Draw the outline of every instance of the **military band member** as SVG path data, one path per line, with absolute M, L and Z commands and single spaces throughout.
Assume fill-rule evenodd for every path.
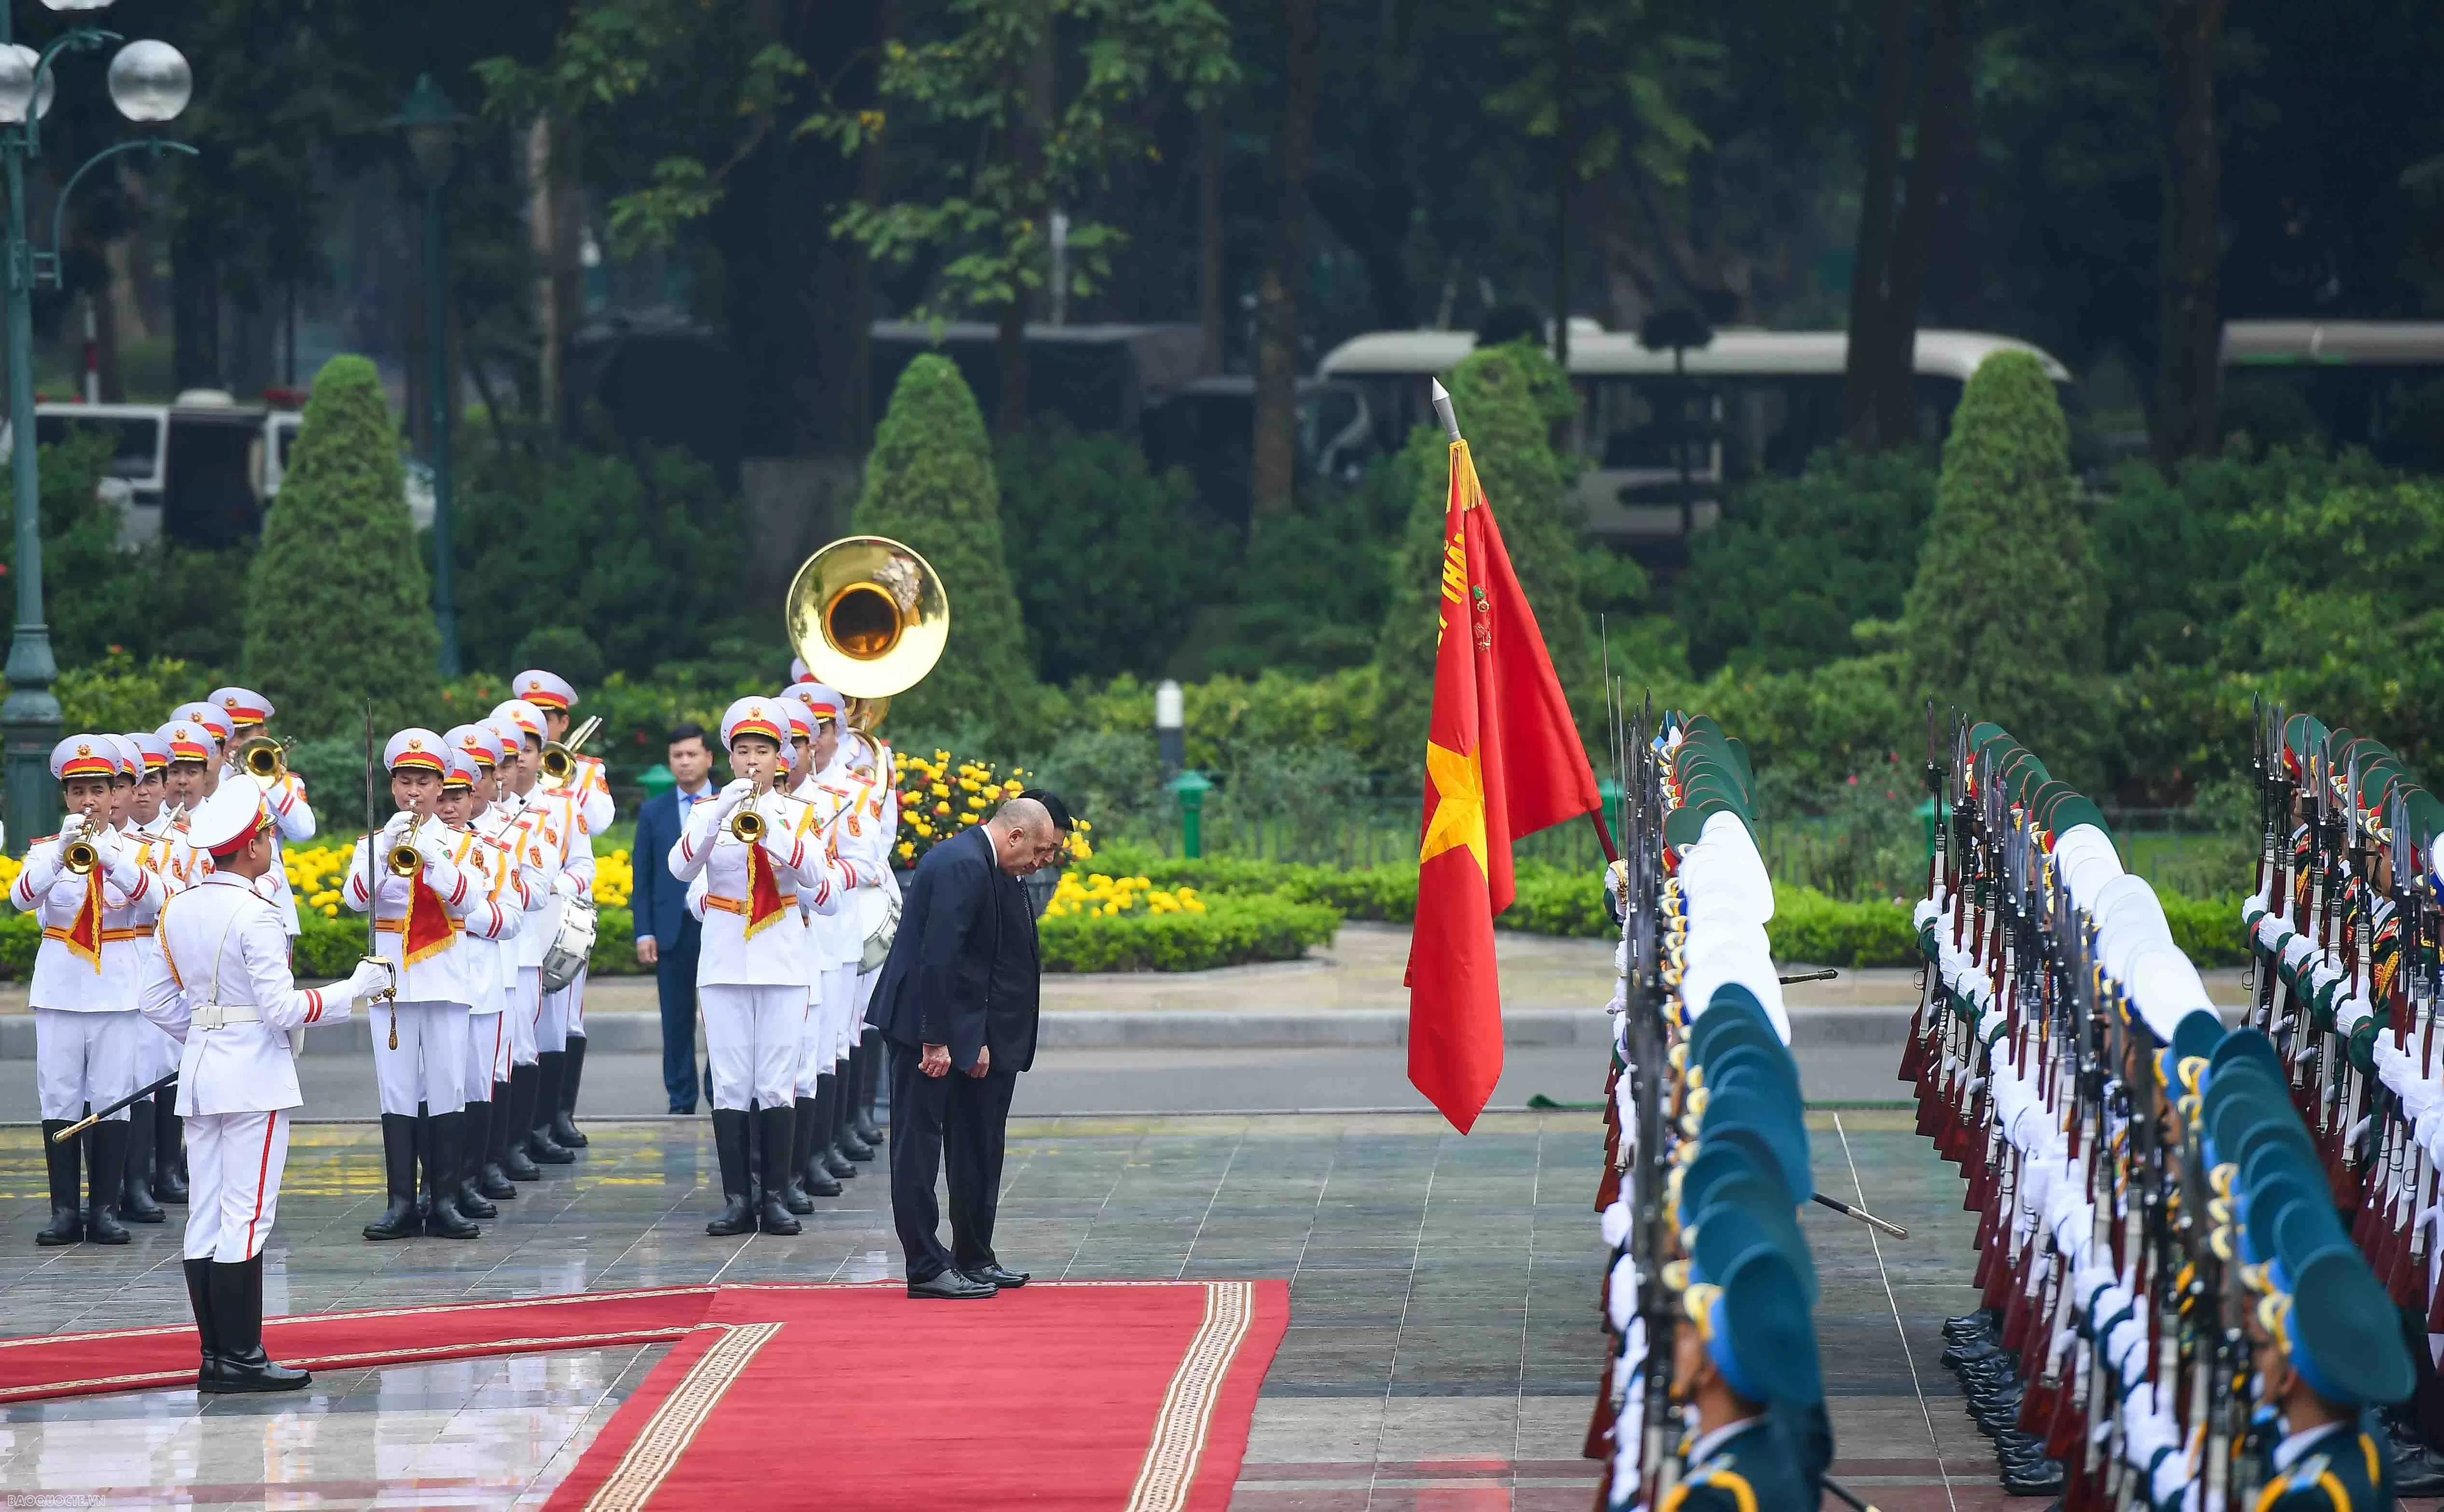
M 204 777 L 203 796 L 208 796 L 217 788 L 223 769 L 223 759 L 231 741 L 231 725 L 227 714 L 218 706 L 204 700 L 195 700 L 179 706 L 170 713 L 172 723 L 188 722 L 202 730 L 210 737 L 212 751 Z
M 864 899 L 879 899 L 889 882 L 887 847 L 879 843 L 864 813 L 869 790 L 848 763 L 853 747 L 846 728 L 847 699 L 821 683 L 804 683 L 798 689 L 817 719 L 819 770 L 807 790 L 820 801 L 827 852 L 851 863 L 857 879 L 824 935 L 831 949 L 830 968 L 824 979 L 822 1122 L 814 1142 L 816 1157 L 831 1173 L 843 1179 L 857 1175 L 856 1161 L 871 1160 L 877 1152 L 854 1129 L 851 1057 L 861 1036 L 863 1001 L 860 993 L 860 971 L 868 927 Z
M 542 710 L 520 699 L 498 705 L 493 716 L 518 730 L 522 747 L 514 782 L 523 860 L 543 872 L 546 890 L 544 904 L 520 935 L 521 996 L 531 1000 L 532 1069 L 513 1071 L 512 1087 L 528 1155 L 538 1165 L 570 1165 L 576 1158 L 573 1150 L 559 1141 L 553 1129 L 565 1073 L 570 991 L 566 987 L 547 993 L 541 988 L 541 967 L 558 933 L 566 899 L 591 894 L 593 857 L 573 796 L 540 784 L 540 765 L 548 727 Z
M 211 793 L 221 748 L 218 739 L 205 724 L 187 718 L 174 718 L 156 731 L 171 753 L 165 772 L 165 821 L 174 842 L 174 875 L 180 890 L 200 881 L 210 869 L 209 857 L 192 842 L 190 832 L 192 814 Z M 187 1201 L 185 1152 L 174 1098 L 160 1098 L 156 1104 L 155 1194 L 158 1202 L 177 1204 Z
M 461 868 L 453 857 L 464 848 L 437 815 L 450 769 L 450 749 L 437 732 L 413 727 L 390 737 L 382 754 L 398 811 L 378 834 L 355 846 L 341 895 L 351 911 L 373 913 L 380 955 L 398 968 L 398 991 L 373 1036 L 389 1203 L 385 1211 L 362 1229 L 367 1240 L 392 1240 L 423 1232 L 438 1238 L 474 1238 L 479 1229 L 457 1209 L 458 1153 L 464 1129 L 472 952 L 457 950 L 462 932 L 492 939 L 511 927 L 502 910 L 485 895 L 485 877 Z M 421 1152 L 426 1208 L 418 1213 L 417 1173 Z
M 28 993 L 36 1023 L 37 1084 L 52 1209 L 49 1223 L 37 1234 L 37 1245 L 126 1244 L 129 1236 L 116 1214 L 126 1160 L 127 1116 L 124 1109 L 97 1124 L 89 1136 L 88 1180 L 80 1183 L 80 1142 L 49 1138 L 68 1124 L 136 1091 L 144 1025 L 136 1013 L 134 942 L 149 931 L 159 902 L 157 883 L 139 862 L 136 847 L 114 828 L 120 805 L 134 784 L 118 785 L 123 757 L 114 737 L 88 733 L 69 736 L 54 748 L 50 763 L 69 816 L 60 833 L 32 842 L 10 894 L 10 901 L 44 926 Z M 90 1189 L 90 1210 L 81 1211 L 81 1185 Z
M 583 966 L 565 991 L 566 1030 L 558 1101 L 548 1109 L 554 1140 L 568 1148 L 583 1148 L 588 1141 L 572 1122 L 585 1057 L 583 1001 L 588 972 Z M 594 838 L 608 830 L 617 816 L 604 764 L 597 757 L 580 753 L 572 756 L 573 772 L 563 791 L 572 802 L 583 830 L 582 849 L 591 862 Z M 548 741 L 565 742 L 578 696 L 572 684 L 546 670 L 529 669 L 512 680 L 520 697 L 543 712 Z
M 143 1015 L 182 1045 L 176 1105 L 188 1141 L 193 1188 L 182 1248 L 188 1292 L 199 1337 L 201 1392 L 288 1391 L 307 1384 L 308 1373 L 273 1364 L 263 1349 L 262 1251 L 275 1219 L 293 1109 L 302 1104 L 292 1037 L 308 1025 L 339 1023 L 390 985 L 388 963 L 367 960 L 343 983 L 322 990 L 298 989 L 290 973 L 288 943 L 275 911 L 252 885 L 270 873 L 274 819 L 252 783 L 231 783 L 189 815 L 189 835 L 213 857 L 213 869 L 166 907 L 159 923 L 160 952 L 149 962 L 139 1000 Z
M 170 823 L 164 802 L 170 747 L 153 732 L 131 732 L 119 738 L 140 756 L 142 769 L 134 787 L 125 833 L 136 846 L 138 863 L 151 874 L 164 902 L 188 883 L 188 847 Z M 158 1162 L 157 1098 L 147 1097 L 130 1105 L 126 1159 L 119 1213 L 123 1222 L 160 1223 L 166 1217 L 159 1203 L 179 1201 L 184 1190 L 175 1183 L 175 1162 Z M 176 1070 L 177 1046 L 165 1033 L 140 1032 L 136 1085 L 139 1088 L 153 1085 Z M 149 933 L 135 942 L 138 983 L 142 982 L 158 951 L 157 940 Z
M 879 885 L 856 894 L 860 939 L 871 939 L 894 919 L 902 900 L 898 867 L 898 803 L 895 753 L 878 733 L 849 726 L 842 736 L 842 759 L 867 793 L 863 809 L 851 822 L 852 833 L 861 826 L 879 866 Z M 880 1078 L 882 1055 L 879 1032 L 867 1025 L 867 1015 L 880 970 L 880 958 L 861 968 L 856 980 L 855 1022 L 858 1031 L 849 1078 L 848 1115 L 857 1136 L 871 1147 L 879 1145 L 883 1134 L 872 1116 Z
M 771 699 L 750 696 L 731 705 L 721 729 L 735 776 L 715 800 L 696 805 L 668 858 L 673 876 L 690 885 L 691 907 L 700 908 L 704 926 L 697 979 L 711 1062 L 714 1131 L 727 1205 L 707 1232 L 796 1234 L 802 1226 L 787 1207 L 787 1165 L 793 1147 L 793 1103 L 804 1036 L 811 962 L 802 904 L 820 915 L 832 913 L 854 877 L 853 868 L 825 857 L 806 805 L 774 790 L 784 772 L 786 715 Z M 760 1207 L 750 1205 L 750 1105 L 755 1106 L 762 1157 Z
M 258 784 L 263 789 L 265 801 L 275 821 L 273 865 L 265 886 L 281 915 L 285 932 L 294 939 L 300 930 L 294 896 L 286 884 L 282 844 L 306 844 L 317 834 L 317 821 L 301 779 L 292 771 L 285 771 L 278 778 Z M 268 724 L 277 711 L 267 698 L 246 688 L 224 687 L 210 693 L 209 702 L 222 710 L 230 724 L 224 744 L 232 751 L 252 738 L 268 735 Z M 223 777 L 244 777 L 244 772 L 231 767 Z
M 511 916 L 509 929 L 494 941 L 470 937 L 461 944 L 490 960 L 490 990 L 478 983 L 471 1005 L 465 1167 L 460 1207 L 462 1212 L 480 1219 L 497 1215 L 496 1201 L 514 1199 L 518 1191 L 500 1166 L 497 1152 L 509 1134 L 511 1038 L 507 1008 L 516 1000 L 517 948 L 514 943 L 530 905 L 529 872 L 518 864 L 514 843 L 505 838 L 498 808 L 498 770 L 505 757 L 513 757 L 515 747 L 490 726 L 471 724 L 454 728 L 444 736 L 472 765 L 473 777 L 467 802 L 466 830 L 474 840 L 469 854 L 488 873 L 487 898 Z
M 811 894 L 803 892 L 799 902 L 805 915 L 808 968 L 807 1011 L 800 1045 L 793 1118 L 791 1210 L 812 1211 L 811 1197 L 840 1195 L 842 1180 L 859 1174 L 834 1147 L 829 1135 L 837 1107 L 834 1065 L 839 1029 L 848 1007 L 842 944 L 847 916 L 844 906 L 825 914 L 813 912 Z M 820 780 L 837 747 L 837 697 L 818 685 L 801 684 L 789 694 L 772 700 L 791 720 L 794 763 L 785 780 L 785 790 L 807 805 L 809 835 L 828 852 L 842 802 L 840 797 Z

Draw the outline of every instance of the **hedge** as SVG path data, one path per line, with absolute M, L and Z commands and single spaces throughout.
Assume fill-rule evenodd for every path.
M 1044 969 L 1064 972 L 1186 971 L 1255 962 L 1298 959 L 1311 946 L 1330 942 L 1342 920 L 1331 908 L 1260 893 L 1208 898 L 1206 912 L 1045 917 L 1038 926 Z

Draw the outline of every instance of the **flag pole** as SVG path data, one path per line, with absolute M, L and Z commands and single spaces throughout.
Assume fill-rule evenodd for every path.
M 1437 378 L 1430 378 L 1430 400 L 1434 411 L 1452 444 L 1461 443 L 1463 439 L 1450 394 Z M 1588 817 L 1595 829 L 1602 852 L 1608 866 L 1619 859 L 1619 853 L 1600 807 L 1588 811 Z

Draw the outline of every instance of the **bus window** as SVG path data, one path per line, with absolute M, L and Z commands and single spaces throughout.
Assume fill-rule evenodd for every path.
M 126 480 L 139 487 L 158 488 L 160 420 L 155 417 L 101 415 L 92 416 L 61 415 L 55 412 L 37 414 L 37 441 L 43 445 L 56 445 L 72 435 L 101 432 L 110 438 L 113 452 L 102 468 L 104 476 Z

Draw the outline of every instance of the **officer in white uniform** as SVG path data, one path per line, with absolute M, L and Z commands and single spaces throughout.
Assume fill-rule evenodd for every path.
M 572 1121 L 587 1047 L 583 1005 L 588 972 L 583 966 L 565 990 L 564 1055 L 557 1103 L 547 1109 L 551 1134 L 557 1143 L 571 1149 L 583 1148 L 588 1141 Z M 581 752 L 573 757 L 573 775 L 560 790 L 573 802 L 583 837 L 581 847 L 590 861 L 594 857 L 594 839 L 608 830 L 617 816 L 602 760 Z M 518 673 L 511 683 L 519 697 L 542 712 L 548 741 L 565 740 L 578 696 L 572 683 L 545 669 L 531 669 Z
M 516 1196 L 514 1182 L 539 1179 L 542 1171 L 527 1153 L 527 1126 L 518 1120 L 515 1067 L 526 1066 L 529 1097 L 537 1054 L 533 1037 L 534 976 L 523 968 L 526 935 L 539 928 L 538 916 L 553 897 L 539 860 L 530 856 L 522 821 L 525 802 L 511 788 L 526 776 L 524 732 L 510 721 L 487 719 L 473 727 L 492 736 L 497 751 L 489 804 L 476 819 L 476 827 L 500 848 L 513 867 L 517 883 L 500 895 L 505 907 L 517 903 L 526 911 L 517 938 L 501 952 L 499 963 L 505 1007 L 495 1026 L 491 1070 L 491 1136 L 481 1184 L 484 1194 L 494 1202 Z
M 469 1042 L 465 1075 L 467 1101 L 458 1208 L 463 1215 L 478 1219 L 497 1216 L 496 1199 L 515 1198 L 516 1189 L 491 1163 L 494 1116 L 506 1116 L 507 1107 L 494 1101 L 494 1088 L 508 1082 L 509 1042 L 504 1011 L 515 987 L 515 940 L 524 923 L 528 901 L 525 878 L 510 846 L 487 827 L 504 743 L 488 726 L 457 726 L 444 735 L 452 748 L 453 781 L 445 785 L 439 814 L 462 841 L 453 859 L 463 870 L 483 875 L 484 898 L 502 914 L 504 930 L 490 940 L 471 930 L 457 947 L 470 954 L 466 966 L 470 996 Z
M 857 880 L 831 915 L 809 918 L 809 944 L 815 982 L 808 1035 L 801 1071 L 801 1084 L 811 1104 L 798 1141 L 806 1189 L 819 1196 L 836 1193 L 840 1181 L 856 1177 L 860 1171 L 838 1144 L 842 1086 L 839 1073 L 852 1012 L 855 971 L 862 939 L 855 934 L 855 895 L 874 885 L 874 869 L 851 851 L 842 853 L 843 821 L 854 809 L 856 794 L 836 770 L 845 701 L 825 684 L 806 682 L 793 690 L 809 712 L 813 734 L 807 756 L 811 769 L 798 792 L 811 805 L 816 828 L 827 855 L 847 859 Z
M 18 911 L 35 914 L 43 928 L 29 991 L 36 1027 L 37 1088 L 53 1213 L 36 1242 L 47 1247 L 80 1243 L 124 1245 L 130 1238 L 116 1214 L 126 1161 L 127 1116 L 123 1109 L 96 1125 L 88 1136 L 90 1211 L 80 1212 L 80 1143 L 49 1138 L 68 1124 L 136 1091 L 145 1028 L 136 1013 L 135 942 L 149 931 L 160 903 L 157 882 L 139 862 L 137 848 L 113 826 L 135 784 L 120 782 L 127 759 L 115 737 L 87 733 L 69 736 L 53 748 L 51 766 L 70 816 L 61 834 L 33 841 L 9 896 Z M 91 864 L 78 871 L 68 853 L 90 847 Z
M 486 880 L 453 859 L 463 846 L 436 815 L 452 754 L 440 734 L 413 727 L 390 737 L 382 754 L 398 811 L 370 841 L 361 839 L 352 853 L 342 896 L 351 910 L 374 913 L 380 954 L 398 967 L 398 991 L 385 1018 L 373 1026 L 374 1060 L 380 1094 L 389 1207 L 362 1230 L 368 1241 L 428 1235 L 456 1239 L 474 1238 L 480 1230 L 456 1208 L 458 1152 L 464 1132 L 471 989 L 466 979 L 472 953 L 458 949 L 462 932 L 493 938 L 509 929 L 505 913 L 488 897 Z M 425 1176 L 425 1209 L 420 1218 L 417 1199 L 419 1146 Z M 394 854 L 406 864 L 407 876 L 393 867 Z
M 203 730 L 210 736 L 212 750 L 201 796 L 208 796 L 216 789 L 223 771 L 222 760 L 230 742 L 231 728 L 227 714 L 218 706 L 204 700 L 195 700 L 179 706 L 171 712 L 170 721 L 190 723 Z
M 257 783 L 276 823 L 273 864 L 266 889 L 281 915 L 285 932 L 293 938 L 301 931 L 293 894 L 286 884 L 281 844 L 306 844 L 317 834 L 317 821 L 301 779 L 292 770 L 268 783 Z M 267 698 L 246 688 L 223 687 L 209 694 L 209 702 L 222 710 L 230 726 L 223 743 L 231 748 L 265 733 L 276 710 Z M 235 769 L 223 772 L 223 779 L 256 780 Z
M 673 876 L 690 885 L 690 900 L 704 921 L 697 978 L 711 1065 L 713 1117 L 726 1199 L 725 1210 L 708 1225 L 709 1234 L 799 1233 L 802 1226 L 787 1208 L 787 1166 L 793 1148 L 793 1104 L 811 969 L 804 911 L 828 915 L 854 878 L 853 871 L 825 857 L 806 805 L 774 789 L 783 775 L 787 717 L 774 700 L 755 695 L 731 704 L 721 731 L 736 778 L 713 801 L 697 804 L 668 858 Z M 762 1202 L 750 1204 L 750 1105 L 762 1152 Z M 751 811 L 763 833 L 751 840 L 738 835 L 739 822 Z
M 153 732 L 141 731 L 120 735 L 120 744 L 134 748 L 142 763 L 122 833 L 136 845 L 138 863 L 152 875 L 164 903 L 186 884 L 185 841 L 171 826 L 164 802 L 170 753 L 168 743 Z M 166 1217 L 160 1203 L 177 1200 L 155 1189 L 162 1182 L 157 1168 L 158 1107 L 170 1099 L 146 1097 L 130 1105 L 125 1166 L 118 1212 L 122 1222 L 161 1223 Z M 150 1087 L 176 1070 L 178 1046 L 167 1035 L 147 1029 L 139 1033 L 138 1088 Z M 135 941 L 138 983 L 142 982 L 158 949 L 153 934 Z
M 189 836 L 191 815 L 213 791 L 221 746 L 211 726 L 191 717 L 174 717 L 156 732 L 169 748 L 170 758 L 165 773 L 165 808 L 163 818 L 174 847 L 170 854 L 174 878 L 179 890 L 200 880 L 210 870 L 207 855 L 193 845 Z M 184 1146 L 173 1097 L 157 1098 L 154 1193 L 164 1204 L 185 1204 L 187 1197 Z M 195 706 L 214 714 L 208 706 Z
M 219 1392 L 291 1390 L 307 1384 L 307 1373 L 271 1364 L 262 1348 L 262 1251 L 275 1217 L 293 1110 L 303 1103 L 294 1063 L 296 1038 L 306 1025 L 345 1022 L 350 1009 L 387 989 L 392 978 L 388 963 L 367 959 L 344 983 L 318 991 L 296 987 L 278 913 L 252 884 L 270 871 L 275 820 L 252 782 L 228 784 L 189 816 L 189 837 L 213 856 L 215 870 L 175 898 L 159 919 L 160 951 L 149 961 L 139 996 L 143 1016 L 182 1044 L 176 1101 L 188 1146 L 192 1191 L 183 1246 L 184 1269 L 200 1344 L 199 1392 Z
M 543 711 L 521 699 L 498 705 L 493 716 L 520 731 L 522 749 L 519 771 L 524 784 L 518 819 L 524 860 L 543 871 L 547 891 L 539 916 L 528 920 L 520 941 L 521 995 L 528 1000 L 532 1019 L 531 1060 L 513 1069 L 512 1089 L 528 1154 L 538 1166 L 573 1164 L 575 1152 L 556 1138 L 553 1128 L 565 1071 L 570 991 L 543 992 L 540 981 L 542 964 L 557 935 L 565 900 L 590 894 L 594 876 L 592 852 L 573 793 L 543 787 L 538 781 L 542 749 L 548 727 Z
M 860 933 L 868 940 L 890 925 L 895 930 L 902 897 L 898 873 L 898 799 L 895 752 L 877 733 L 851 728 L 843 737 L 843 758 L 866 789 L 865 806 L 851 827 L 863 826 L 883 870 L 879 888 L 857 894 Z M 883 1133 L 873 1117 L 883 1056 L 879 1032 L 866 1026 L 866 1018 L 890 937 L 884 936 L 886 950 L 862 965 L 858 976 L 855 1020 L 860 1034 L 852 1057 L 849 1106 L 852 1128 L 869 1147 L 879 1147 Z

